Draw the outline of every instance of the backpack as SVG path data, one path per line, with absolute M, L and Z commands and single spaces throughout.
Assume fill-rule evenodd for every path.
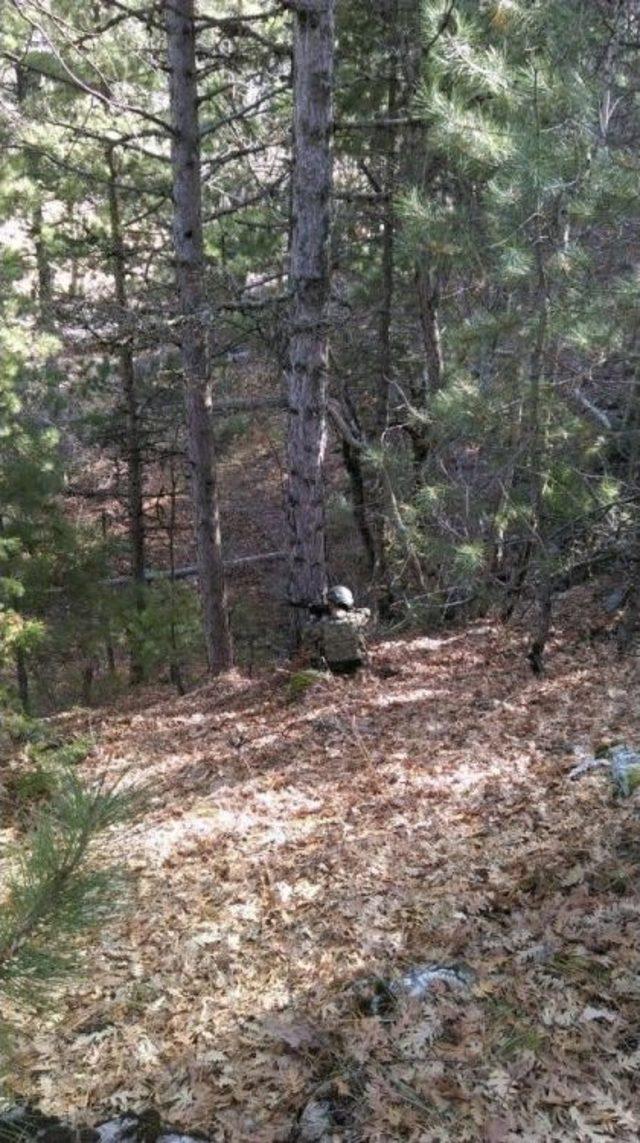
M 365 656 L 365 643 L 362 629 L 364 625 L 356 612 L 342 615 L 338 617 L 326 617 L 321 624 L 321 642 L 322 652 L 328 664 L 363 660 Z

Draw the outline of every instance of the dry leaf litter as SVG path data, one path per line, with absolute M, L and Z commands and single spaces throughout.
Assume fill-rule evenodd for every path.
M 409 638 L 376 646 L 371 670 L 354 679 L 321 678 L 293 701 L 284 674 L 252 680 L 233 675 L 178 699 L 158 690 L 91 717 L 97 745 L 83 770 L 147 784 L 151 793 L 143 817 L 111 833 L 107 856 L 127 864 L 134 878 L 135 900 L 127 915 L 104 930 L 86 952 L 86 974 L 64 986 L 58 1007 L 44 1018 L 23 1017 L 9 1084 L 49 1112 L 81 1121 L 154 1104 L 164 1119 L 221 1141 L 350 1140 L 388 1141 L 637 1140 L 639 1136 L 640 991 L 639 794 L 622 800 L 598 768 L 570 782 L 578 751 L 588 756 L 600 740 L 640 744 L 637 661 L 585 636 L 591 595 L 583 588 L 569 595 L 549 649 L 548 675 L 536 680 L 526 665 L 524 633 L 484 623 L 443 639 Z M 87 712 L 74 719 L 86 729 Z

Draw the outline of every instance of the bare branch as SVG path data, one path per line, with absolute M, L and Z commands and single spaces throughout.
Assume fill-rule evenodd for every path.
M 611 431 L 612 427 L 611 421 L 608 415 L 596 406 L 581 392 L 577 388 L 566 394 L 566 397 L 578 404 L 591 420 L 598 424 L 606 430 Z
M 217 120 L 203 126 L 200 131 L 200 138 L 202 139 L 218 131 L 223 127 L 235 122 L 244 120 L 250 116 L 252 112 L 258 112 L 263 106 L 263 105 L 277 96 L 289 90 L 289 84 L 284 84 L 270 90 L 270 91 L 261 96 L 252 103 L 238 110 L 221 117 Z
M 261 563 L 279 562 L 286 559 L 287 552 L 278 551 L 249 556 L 239 557 L 224 561 L 225 569 L 236 569 Z M 161 580 L 180 580 L 197 577 L 198 567 L 190 565 L 174 569 L 173 573 L 168 570 L 162 570 L 146 569 L 145 574 L 145 581 L 149 583 Z M 123 587 L 133 583 L 132 577 L 124 575 L 110 578 L 102 581 L 102 586 L 115 587 Z

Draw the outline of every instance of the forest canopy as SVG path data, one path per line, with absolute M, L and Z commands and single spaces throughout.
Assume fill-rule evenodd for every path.
M 345 580 L 372 606 L 381 625 L 425 627 L 497 607 L 507 619 L 522 601 L 531 601 L 531 657 L 539 669 L 555 593 L 603 569 L 616 569 L 631 613 L 638 567 L 638 53 L 640 12 L 635 1 L 379 0 L 307 0 L 267 6 L 240 0 L 138 5 L 22 0 L 5 4 L 0 48 L 2 304 L 0 344 L 0 660 L 7 701 L 43 711 L 153 677 L 169 677 L 180 689 L 205 662 L 213 673 L 286 655 L 299 636 L 300 607 L 320 597 L 330 581 Z

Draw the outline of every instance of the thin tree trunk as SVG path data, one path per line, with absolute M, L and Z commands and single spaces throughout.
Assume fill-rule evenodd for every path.
M 537 282 L 536 297 L 538 314 L 536 336 L 530 359 L 529 378 L 529 399 L 528 422 L 523 429 L 529 436 L 528 459 L 528 490 L 531 509 L 529 532 L 524 541 L 519 558 L 515 561 L 502 615 L 503 620 L 508 621 L 524 588 L 536 550 L 541 550 L 542 544 L 541 527 L 543 476 L 542 469 L 545 447 L 541 417 L 541 393 L 549 320 L 550 304 L 540 234 L 536 238 Z
M 438 310 L 439 304 L 439 293 L 437 285 L 432 279 L 423 261 L 418 261 L 415 270 L 415 278 L 423 342 L 425 365 L 425 396 L 435 394 L 442 388 L 444 381 L 444 363 Z
M 40 324 L 46 325 L 50 319 L 49 311 L 52 299 L 53 289 L 53 273 L 43 233 L 43 215 L 42 204 L 38 203 L 34 209 L 32 220 L 32 234 L 35 246 L 37 277 L 37 295 Z
M 328 338 L 330 200 L 332 181 L 332 95 L 334 39 L 334 0 L 304 0 L 304 7 L 294 9 L 294 161 L 292 181 L 292 217 L 290 263 L 292 300 L 287 378 L 289 406 L 287 433 L 288 478 L 286 491 L 290 557 L 289 598 L 292 604 L 302 604 L 320 599 L 326 587 L 325 518 L 323 467 L 326 444 L 326 397 Z M 299 637 L 302 612 L 293 606 L 294 640 Z
M 417 407 L 421 412 L 428 413 L 431 399 L 444 386 L 444 362 L 439 317 L 439 289 L 435 275 L 428 270 L 423 257 L 415 262 L 414 275 L 424 355 L 424 365 L 422 383 L 418 391 L 414 390 L 413 397 Z M 419 488 L 425 467 L 432 451 L 432 435 L 428 415 L 422 423 L 411 426 L 409 432 L 412 447 L 415 488 Z
M 208 374 L 207 338 L 202 316 L 206 300 L 204 286 L 204 263 L 194 9 L 193 0 L 168 0 L 165 4 L 172 127 L 171 151 L 174 216 L 173 231 L 181 322 L 181 353 L 185 384 L 188 454 L 195 519 L 196 546 L 203 617 L 203 630 L 209 670 L 216 675 L 232 667 L 233 658 L 221 540 L 219 507 L 212 428 L 206 398 Z
M 536 254 L 538 270 L 537 294 L 538 298 L 538 319 L 536 337 L 531 358 L 530 375 L 530 416 L 529 431 L 531 435 L 530 462 L 530 492 L 533 526 L 538 531 L 542 500 L 543 475 L 542 468 L 544 450 L 543 429 L 541 418 L 541 391 L 543 379 L 544 361 L 548 330 L 550 305 L 540 236 L 536 244 Z
M 544 459 L 546 451 L 545 431 L 542 421 L 542 389 L 544 378 L 544 363 L 550 311 L 550 298 L 547 286 L 541 234 L 536 233 L 537 291 L 537 324 L 536 337 L 529 364 L 529 415 L 526 430 L 529 434 L 528 464 L 529 468 L 528 482 L 529 500 L 531 509 L 528 535 L 522 549 L 520 561 L 516 561 L 503 615 L 508 621 L 525 585 L 536 553 L 541 554 L 541 573 L 544 582 L 548 577 L 544 564 L 543 511 Z M 530 661 L 536 674 L 542 673 L 542 655 L 547 634 L 542 638 L 535 635 L 530 654 L 534 656 Z M 546 601 L 543 585 L 542 603 L 539 607 L 542 617 L 540 631 L 551 622 L 551 597 Z
M 366 555 L 369 575 L 373 574 L 376 564 L 375 543 L 367 516 L 367 510 L 364 478 L 361 460 L 361 452 L 343 437 L 341 442 L 343 459 L 351 486 L 354 516 L 358 527 Z
M 404 552 L 407 567 L 410 571 L 415 582 L 422 592 L 426 592 L 426 583 L 421 563 L 411 537 L 410 530 L 404 522 L 395 494 L 390 475 L 383 466 L 382 471 L 383 486 L 386 496 L 386 501 L 388 514 Z
M 423 571 L 410 532 L 402 517 L 391 479 L 384 465 L 381 465 L 379 471 L 381 484 L 384 496 L 384 507 L 390 523 L 394 530 L 404 552 L 407 566 L 410 570 L 417 585 L 424 591 L 426 587 Z M 356 453 L 361 453 L 366 446 L 366 441 L 354 432 L 335 402 L 331 402 L 329 409 L 335 425 L 343 440 Z
M 38 321 L 41 326 L 46 328 L 51 319 L 50 306 L 52 299 L 53 273 L 43 233 L 43 210 L 41 201 L 37 201 L 33 209 L 31 224 L 31 233 L 35 250 L 36 276 L 35 294 L 38 306 Z M 27 145 L 24 153 L 27 172 L 38 187 L 40 159 L 37 149 Z M 15 68 L 17 103 L 21 107 L 28 92 L 29 73 L 18 63 Z
M 168 526 L 169 565 L 171 584 L 175 583 L 176 564 L 175 559 L 175 539 L 177 519 L 177 482 L 173 456 L 170 461 L 170 504 Z M 174 610 L 175 602 L 172 597 L 171 604 L 170 641 L 171 652 L 169 668 L 170 680 L 175 687 L 179 695 L 184 695 L 185 691 L 179 663 Z
M 111 675 L 115 674 L 116 668 L 115 653 L 109 619 L 107 616 L 105 635 L 105 646 L 108 670 Z M 101 514 L 101 527 L 103 539 L 106 546 L 106 542 L 108 531 L 108 520 L 106 511 L 104 509 Z
M 423 366 L 421 378 L 412 387 L 412 395 L 415 406 L 421 412 L 427 412 L 430 398 L 440 390 L 444 383 L 444 364 L 439 315 L 440 283 L 431 257 L 425 249 L 415 251 L 413 277 L 423 349 Z M 418 0 L 412 0 L 402 8 L 404 20 L 400 53 L 406 86 L 404 100 L 405 107 L 410 110 L 414 107 L 426 64 L 424 52 L 424 5 Z M 419 118 L 407 126 L 401 143 L 402 169 L 399 177 L 422 196 L 432 197 L 435 192 L 432 183 L 434 172 L 429 148 L 428 129 L 424 121 Z M 411 425 L 410 434 L 413 456 L 415 486 L 418 487 L 432 447 L 432 436 L 428 423 Z M 445 32 L 451 13 L 444 17 L 441 34 Z
M 17 647 L 15 651 L 16 675 L 19 699 L 24 712 L 27 716 L 31 713 L 30 700 L 29 680 L 26 661 L 26 657 L 21 647 Z
M 512 583 L 505 610 L 506 618 L 510 617 L 521 592 L 525 586 L 535 554 L 542 552 L 543 542 L 541 524 L 543 480 L 542 466 L 545 447 L 541 417 L 541 399 L 550 311 L 550 300 L 544 256 L 545 235 L 542 227 L 543 203 L 538 199 L 532 235 L 536 264 L 535 306 L 537 314 L 536 335 L 531 354 L 529 372 L 529 399 L 528 422 L 524 427 L 529 439 L 528 456 L 528 490 L 531 510 L 529 528 L 520 559 L 515 564 Z M 542 653 L 546 636 L 536 641 L 542 644 L 539 652 L 535 651 L 536 638 L 534 634 L 531 663 L 535 672 L 540 673 L 542 669 Z M 537 82 L 537 75 L 534 80 L 534 100 L 533 107 L 538 147 L 541 143 Z M 547 604 L 543 603 L 541 610 L 543 628 Z M 542 569 L 542 574 L 546 576 L 546 569 Z M 549 620 L 551 603 L 549 599 Z
M 617 644 L 620 652 L 627 650 L 637 629 L 640 610 L 640 522 L 636 517 L 632 526 L 627 558 L 628 578 L 628 588 L 623 615 L 617 630 Z M 625 428 L 629 438 L 629 448 L 626 478 L 629 491 L 635 496 L 638 491 L 638 480 L 640 469 L 640 381 L 636 366 L 636 374 L 632 382 L 625 418 Z M 633 356 L 637 359 L 635 350 Z
M 145 583 L 145 538 L 143 496 L 143 471 L 138 404 L 134 358 L 130 342 L 125 339 L 118 352 L 123 398 L 126 411 L 126 449 L 128 526 L 136 609 L 141 613 L 145 607 L 144 589 Z M 119 316 L 121 321 L 128 312 L 128 301 L 126 285 L 126 261 L 117 188 L 117 173 L 113 148 L 106 150 L 109 173 L 108 193 L 111 236 L 111 258 L 116 302 L 120 312 Z M 140 684 L 145 676 L 142 659 L 133 642 L 130 648 L 130 680 L 133 685 Z
M 83 705 L 87 706 L 91 705 L 94 676 L 94 667 L 93 662 L 89 661 L 84 666 L 82 672 L 82 699 Z
M 396 224 L 394 199 L 397 169 L 397 147 L 396 128 L 393 121 L 396 112 L 398 97 L 397 25 L 398 15 L 398 0 L 392 0 L 387 14 L 388 38 L 387 116 L 390 122 L 386 130 L 384 161 L 384 206 L 382 219 L 381 296 L 378 332 L 378 347 L 379 359 L 376 401 L 375 440 L 382 453 L 380 464 L 373 471 L 373 489 L 372 532 L 375 553 L 374 576 L 377 586 L 377 610 L 382 619 L 389 618 L 393 601 L 387 557 L 387 506 L 395 502 L 384 466 L 384 435 L 389 423 L 389 400 L 393 366 L 392 329 L 395 277 L 395 252 Z
M 543 658 L 551 627 L 553 599 L 552 583 L 547 567 L 542 572 L 542 579 L 537 591 L 537 618 L 529 651 L 527 656 L 534 674 L 539 675 L 543 674 L 544 669 Z
M 421 383 L 413 387 L 412 396 L 417 409 L 422 413 L 428 413 L 430 400 L 444 386 L 444 364 L 439 317 L 439 290 L 435 274 L 431 273 L 424 262 L 424 254 L 416 259 L 414 267 L 414 278 L 423 346 L 424 364 Z M 412 447 L 415 488 L 419 488 L 421 479 L 432 448 L 432 436 L 428 415 L 422 423 L 411 424 L 408 430 Z
M 379 368 L 376 419 L 377 436 L 381 437 L 387 428 L 389 416 L 389 397 L 392 369 L 392 354 L 391 333 L 394 293 L 395 267 L 395 219 L 394 198 L 396 178 L 396 127 L 392 124 L 385 129 L 387 136 L 384 161 L 384 207 L 382 221 L 381 300 L 379 319 Z M 397 74 L 397 63 L 394 50 L 394 27 L 390 22 L 390 51 L 387 99 L 387 112 L 389 120 L 393 120 L 396 110 L 398 81 Z M 397 16 L 397 2 L 390 17 Z

